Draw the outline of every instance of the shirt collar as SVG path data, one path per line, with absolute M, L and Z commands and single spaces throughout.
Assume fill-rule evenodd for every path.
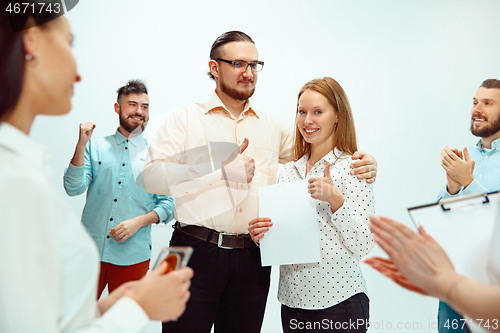
M 329 152 L 318 161 L 319 162 L 326 162 L 325 165 L 329 163 L 332 165 L 336 162 L 338 158 L 345 158 L 345 154 L 335 147 L 334 150 L 333 150 Z M 293 163 L 298 172 L 302 177 L 304 180 L 306 177 L 306 170 L 307 162 L 309 158 L 309 153 L 305 153 L 300 159 Z
M 12 151 L 29 161 L 30 164 L 42 169 L 47 169 L 52 153 L 49 149 L 34 140 L 17 128 L 4 121 L 0 123 L 0 146 Z
M 127 140 L 135 147 L 136 147 L 141 143 L 139 142 L 144 141 L 143 133 L 140 134 L 132 138 L 128 138 L 124 136 L 120 133 L 118 129 L 117 129 L 114 136 L 115 136 L 116 141 L 117 145 L 121 145 L 122 144 Z
M 496 151 L 499 147 L 500 149 L 500 139 L 497 139 L 492 142 L 491 148 L 491 152 Z M 482 139 L 481 139 L 477 142 L 476 147 L 479 151 L 479 152 L 483 153 L 483 154 L 487 152 L 485 148 L 483 147 L 482 143 Z
M 306 167 L 307 162 L 309 158 L 309 154 L 307 153 L 300 158 L 300 159 L 293 163 L 298 172 L 304 180 L 305 177 Z
M 331 164 L 333 165 L 338 159 L 346 158 L 347 154 L 344 153 L 335 147 L 334 149 L 324 156 L 322 160 L 326 161 L 327 162 L 326 164 L 330 163 Z
M 232 118 L 236 119 L 223 103 L 217 94 L 217 93 L 214 92 L 208 101 L 206 105 L 205 112 L 206 115 L 210 112 L 217 111 L 222 111 L 228 116 Z M 243 111 L 240 116 L 241 118 L 241 115 L 252 114 L 259 118 L 258 114 L 253 108 L 251 104 L 250 100 L 247 100 Z

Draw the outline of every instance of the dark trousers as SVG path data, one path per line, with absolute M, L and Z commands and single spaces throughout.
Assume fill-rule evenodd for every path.
M 334 306 L 324 309 L 312 310 L 308 310 L 297 308 L 292 308 L 282 305 L 281 313 L 283 333 L 295 333 L 299 332 L 308 333 L 313 332 L 324 333 L 328 332 L 347 333 L 365 333 L 368 327 L 369 317 L 369 300 L 365 293 L 360 293 L 354 295 L 338 304 Z
M 257 246 L 244 249 L 221 249 L 215 244 L 197 239 L 176 229 L 173 234 L 170 242 L 170 246 L 192 246 L 194 250 L 188 265 L 194 270 L 194 276 L 191 282 L 190 292 L 191 296 L 187 304 L 185 313 L 176 321 L 163 323 L 163 333 L 210 333 L 213 324 L 215 333 L 258 333 L 261 329 L 270 282 L 270 267 L 261 267 L 260 251 Z

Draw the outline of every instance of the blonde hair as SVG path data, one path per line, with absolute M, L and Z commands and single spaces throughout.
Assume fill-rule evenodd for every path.
M 357 151 L 357 145 L 354 121 L 350 105 L 346 94 L 343 89 L 337 81 L 329 77 L 323 77 L 325 78 L 315 79 L 308 82 L 302 87 L 298 95 L 296 113 L 298 113 L 299 100 L 301 96 L 306 90 L 310 89 L 320 93 L 325 96 L 338 114 L 338 121 L 334 126 L 334 131 L 332 143 L 332 149 L 336 147 L 344 153 L 351 155 Z M 310 153 L 311 145 L 305 141 L 299 130 L 297 124 L 295 124 L 295 129 L 293 149 L 293 159 L 296 161 L 302 157 L 305 153 Z

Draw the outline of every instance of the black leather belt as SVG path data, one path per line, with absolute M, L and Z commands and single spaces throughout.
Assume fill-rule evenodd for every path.
M 243 234 L 237 235 L 228 233 L 218 232 L 214 230 L 198 226 L 188 225 L 181 226 L 179 222 L 175 222 L 174 228 L 182 232 L 201 240 L 210 242 L 217 245 L 219 248 L 226 249 L 243 249 L 252 247 L 256 245 L 251 238 L 249 234 Z

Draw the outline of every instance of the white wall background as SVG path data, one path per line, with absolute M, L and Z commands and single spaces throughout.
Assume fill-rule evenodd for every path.
M 215 85 L 206 75 L 210 46 L 217 36 L 228 30 L 242 30 L 253 38 L 259 51 L 259 58 L 265 62 L 252 104 L 293 123 L 297 92 L 308 79 L 329 75 L 339 81 L 349 96 L 355 117 L 360 149 L 377 157 L 379 172 L 375 186 L 377 212 L 410 224 L 407 207 L 432 202 L 445 182 L 445 175 L 439 164 L 439 153 L 445 145 L 461 148 L 477 141 L 469 132 L 471 100 L 480 83 L 486 78 L 500 78 L 500 0 L 459 1 L 455 0 L 375 0 L 339 1 L 333 0 L 245 1 L 180 1 L 82 0 L 69 14 L 75 38 L 74 50 L 83 80 L 76 87 L 71 114 L 55 118 L 38 117 L 31 135 L 53 149 L 54 157 L 52 162 L 55 184 L 79 216 L 86 197 L 68 198 L 62 188 L 63 171 L 72 155 L 78 136 L 78 123 L 89 120 L 97 124 L 93 136 L 103 136 L 114 133 L 119 121 L 113 110 L 116 89 L 134 77 L 146 80 L 150 93 L 152 119 L 180 106 L 207 100 Z M 405 291 L 364 265 L 364 272 L 370 289 L 372 332 L 434 332 L 428 326 L 435 322 L 437 301 Z M 277 272 L 275 268 L 262 332 L 281 332 L 279 304 L 276 300 Z M 168 244 L 171 226 L 160 226 L 153 229 L 154 251 Z M 148 332 L 159 332 L 159 323 L 153 323 Z M 380 255 L 378 247 L 371 254 Z

